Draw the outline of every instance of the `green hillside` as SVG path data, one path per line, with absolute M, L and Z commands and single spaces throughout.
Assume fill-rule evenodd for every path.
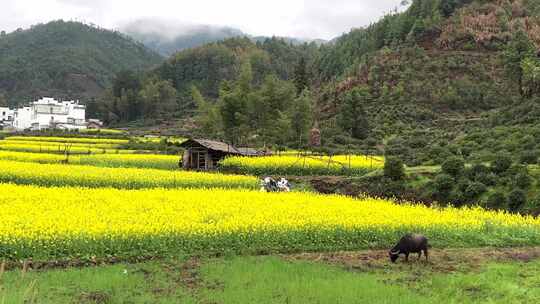
M 115 74 L 123 70 L 142 70 L 150 68 L 162 62 L 162 58 L 135 41 L 118 33 L 75 22 L 54 21 L 49 23 L 34 26 L 27 30 L 16 31 L 0 37 L 0 93 L 13 105 L 24 102 L 39 96 L 52 96 L 60 98 L 77 98 L 84 100 L 101 95 L 106 87 L 110 85 Z
M 430 150 L 451 150 L 462 156 L 489 159 L 489 155 L 500 151 L 501 145 L 485 145 L 481 147 L 467 140 L 467 134 L 495 127 L 519 124 L 537 124 L 534 111 L 527 113 L 527 119 L 519 119 L 517 111 L 537 98 L 536 68 L 540 63 L 536 55 L 540 45 L 539 3 L 535 1 L 478 1 L 416 0 L 404 13 L 389 15 L 367 28 L 354 30 L 338 39 L 334 45 L 323 48 L 317 64 L 320 72 L 321 92 L 317 100 L 327 144 L 335 146 L 350 143 L 351 139 L 331 135 L 348 130 L 343 125 L 343 110 L 348 108 L 344 101 L 353 92 L 361 89 L 365 94 L 354 102 L 363 109 L 369 126 L 363 134 L 344 132 L 346 136 L 362 140 L 362 145 L 376 147 L 384 153 L 398 155 L 413 165 L 440 161 Z M 514 138 L 506 138 L 509 143 Z
M 136 76 L 140 85 L 132 86 L 129 79 L 117 79 L 114 98 L 107 97 L 100 111 L 111 122 L 119 123 L 148 117 L 143 109 L 153 102 L 144 89 L 145 83 L 153 88 L 160 82 L 164 97 L 172 88 L 176 90 L 175 105 L 162 112 L 173 113 L 178 117 L 193 117 L 189 124 L 194 134 L 255 145 L 304 147 L 308 145 L 309 131 L 314 125 L 321 130 L 323 150 L 334 152 L 356 150 L 398 156 L 410 165 L 440 163 L 447 155 L 455 155 L 471 161 L 488 161 L 499 152 L 515 153 L 521 143 L 530 141 L 530 130 L 540 129 L 537 101 L 540 96 L 540 3 L 530 0 L 414 0 L 404 12 L 390 14 L 368 27 L 356 29 L 324 45 L 311 44 L 297 45 L 278 39 L 269 39 L 255 43 L 248 39 L 234 38 L 177 53 L 155 70 Z M 494 142 L 479 139 L 492 138 L 493 130 L 512 136 Z M 528 147 L 535 153 L 540 150 L 540 144 Z M 125 111 L 139 114 L 121 118 Z M 295 113 L 309 111 L 301 120 Z M 298 103 L 303 90 L 306 102 Z M 291 87 L 296 87 L 296 94 L 290 94 Z M 275 130 L 295 129 L 289 133 Z

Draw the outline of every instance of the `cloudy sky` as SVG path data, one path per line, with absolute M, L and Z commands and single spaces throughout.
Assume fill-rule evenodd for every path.
M 153 19 L 165 20 L 181 24 L 199 24 L 232 26 L 252 35 L 270 35 L 330 39 L 355 27 L 363 26 L 377 20 L 384 14 L 400 6 L 401 0 L 229 0 L 67 0 L 0 0 L 0 30 L 12 31 L 20 27 L 25 28 L 33 24 L 57 19 L 74 20 L 97 24 L 105 28 L 118 29 L 131 22 L 140 19 Z

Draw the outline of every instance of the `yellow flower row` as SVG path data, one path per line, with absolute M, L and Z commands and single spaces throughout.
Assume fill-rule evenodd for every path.
M 38 136 L 11 136 L 7 138 L 10 140 L 37 141 L 57 142 L 66 143 L 86 143 L 117 144 L 124 144 L 129 142 L 129 140 L 123 139 L 96 138 L 67 137 L 48 137 L 42 136 L 44 137 Z
M 127 133 L 126 131 L 113 129 L 82 129 L 84 130 L 79 130 L 80 133 L 87 134 L 96 134 L 115 135 L 122 135 Z
M 260 185 L 256 177 L 180 171 L 171 171 L 151 169 L 127 168 L 107 168 L 78 165 L 44 164 L 8 161 L 0 161 L 0 182 L 47 186 L 75 186 L 96 188 L 101 187 L 110 187 L 126 189 L 155 188 L 192 188 L 211 187 L 234 188 L 246 188 L 255 189 Z
M 389 246 L 405 232 L 418 232 L 426 234 L 435 246 L 533 245 L 540 244 L 540 220 L 522 216 L 485 211 L 481 209 L 433 209 L 417 205 L 397 205 L 390 201 L 369 198 L 357 199 L 334 195 L 330 196 L 305 193 L 279 193 L 273 194 L 244 190 L 202 189 L 166 190 L 162 189 L 132 190 L 64 188 L 46 188 L 0 184 L 0 257 L 15 258 L 27 257 L 44 258 L 63 256 L 150 255 L 204 252 L 251 252 L 272 251 L 287 252 L 303 250 L 343 250 Z
M 355 175 L 364 174 L 369 171 L 384 167 L 384 158 L 380 157 L 376 157 L 355 155 L 351 156 L 343 155 L 334 156 L 330 157 L 326 156 L 300 156 L 284 155 L 282 156 L 252 157 L 229 157 L 221 162 L 221 168 L 226 171 L 259 175 L 274 175 L 278 174 L 293 175 Z
M 73 155 L 69 157 L 68 162 L 70 164 L 87 165 L 101 167 L 121 167 L 148 168 L 170 170 L 178 169 L 179 156 L 171 155 L 147 154 L 93 154 L 89 155 Z M 30 162 L 46 164 L 55 164 L 62 163 L 67 158 L 63 155 L 59 154 L 39 153 L 4 151 L 0 151 L 0 160 L 5 160 L 23 162 Z
M 49 148 L 59 148 L 63 149 L 67 147 L 71 147 L 71 148 L 75 147 L 105 149 L 117 149 L 121 144 L 101 143 L 66 143 L 50 141 L 41 141 L 23 140 L 17 139 L 15 140 L 8 138 L 7 139 L 0 141 L 0 146 L 21 145 L 27 146 L 28 145 L 35 146 L 39 146 Z
M 27 152 L 38 153 L 64 153 L 68 145 L 61 143 L 47 143 L 43 144 L 37 141 L 34 143 L 27 142 L 21 143 L 14 141 L 7 142 L 0 142 L 0 150 L 9 151 Z M 88 146 L 82 145 L 84 146 L 73 146 L 69 147 L 70 154 L 104 154 L 108 153 L 125 154 L 135 153 L 135 150 L 128 150 L 112 148 L 97 148 L 92 145 Z

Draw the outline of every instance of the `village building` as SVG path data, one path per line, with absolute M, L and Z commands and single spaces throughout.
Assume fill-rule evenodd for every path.
M 59 101 L 52 98 L 43 98 L 33 102 L 28 105 L 12 110 L 12 119 L 11 126 L 17 130 L 27 130 L 25 129 L 37 130 L 53 128 L 60 129 L 73 130 L 86 129 L 87 124 L 85 119 L 86 111 L 85 105 L 81 105 L 78 101 Z
M 228 156 L 246 156 L 253 157 L 266 155 L 266 153 L 252 148 L 238 148 L 226 143 L 204 139 L 190 139 L 179 145 L 185 149 L 185 151 L 181 161 L 182 168 L 186 170 L 211 170 L 216 169 L 219 162 L 221 160 Z
M 87 129 L 100 129 L 102 128 L 104 124 L 101 120 L 97 119 L 88 119 L 87 124 Z
M 14 113 L 15 112 L 7 107 L 0 107 L 0 127 L 9 126 L 10 126 L 13 120 Z

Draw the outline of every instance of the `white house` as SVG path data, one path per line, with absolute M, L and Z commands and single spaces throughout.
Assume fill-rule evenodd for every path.
M 52 98 L 44 98 L 33 102 L 28 106 L 18 108 L 13 111 L 13 122 L 12 124 L 15 129 L 21 130 L 28 129 L 37 130 L 50 128 L 67 129 L 71 130 L 76 129 L 86 129 L 85 111 L 87 107 L 78 103 L 78 101 L 59 101 Z
M 10 123 L 12 120 L 13 122 L 14 111 L 10 109 L 7 107 L 0 107 L 0 123 Z

